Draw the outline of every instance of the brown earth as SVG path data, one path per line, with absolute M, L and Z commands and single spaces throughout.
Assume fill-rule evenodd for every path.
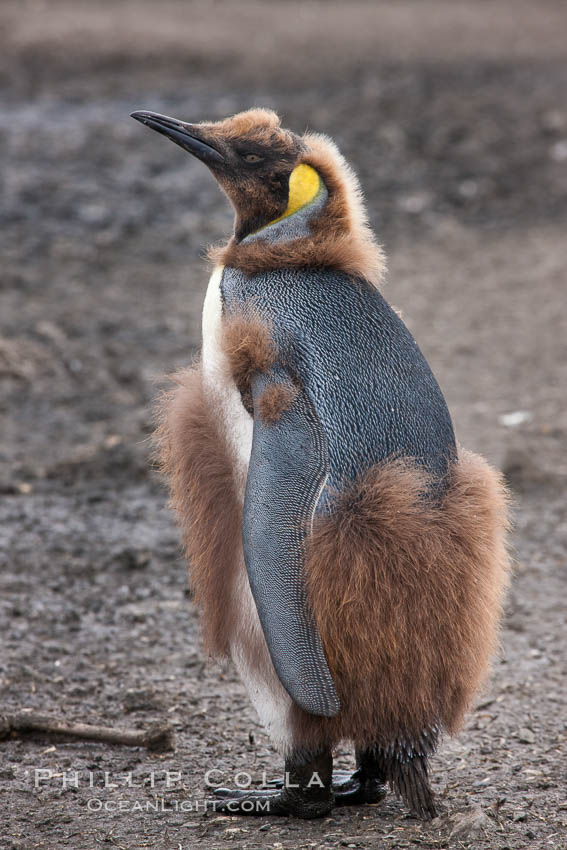
M 563 2 L 404 0 L 393 2 L 82 2 L 4 2 L 0 7 L 1 282 L 0 373 L 2 384 L 1 554 L 2 709 L 36 708 L 74 720 L 144 728 L 153 720 L 168 720 L 177 730 L 177 750 L 172 755 L 40 737 L 0 741 L 0 848 L 340 848 L 567 848 L 566 670 L 567 456 L 567 238 L 567 11 Z M 445 390 L 460 440 L 505 469 L 515 493 L 513 549 L 517 563 L 495 675 L 458 738 L 445 741 L 432 765 L 442 816 L 426 826 L 411 818 L 393 796 L 377 807 L 336 810 L 321 822 L 231 819 L 186 809 L 206 800 L 205 771 L 228 784 L 241 769 L 257 780 L 282 770 L 233 671 L 208 665 L 202 652 L 176 533 L 162 485 L 148 463 L 151 408 L 166 373 L 187 362 L 199 343 L 200 310 L 208 274 L 201 257 L 205 245 L 228 234 L 232 214 L 205 168 L 128 118 L 132 109 L 147 108 L 195 120 L 221 117 L 254 104 L 276 107 L 289 127 L 330 133 L 359 172 L 375 227 L 391 259 L 386 295 L 402 310 Z M 35 769 L 53 772 L 35 788 Z M 182 773 L 167 790 L 166 770 Z M 336 760 L 347 767 L 353 758 L 345 749 Z M 161 799 L 163 811 L 138 810 Z M 102 788 L 105 770 L 117 787 Z

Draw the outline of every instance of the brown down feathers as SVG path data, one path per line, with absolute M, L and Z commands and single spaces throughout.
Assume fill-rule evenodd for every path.
M 502 599 L 508 578 L 509 562 L 505 544 L 507 525 L 507 495 L 500 477 L 480 456 L 461 449 L 449 475 L 448 488 L 440 504 L 429 503 L 422 498 L 429 480 L 421 467 L 407 460 L 392 460 L 372 468 L 359 483 L 339 496 L 331 516 L 317 518 L 309 544 L 305 570 L 307 593 L 344 711 L 329 721 L 302 714 L 298 723 L 309 742 L 329 725 L 333 742 L 347 736 L 363 746 L 370 742 L 389 743 L 397 736 L 419 737 L 420 730 L 435 723 L 452 733 L 457 731 L 488 670 L 489 660 L 497 648 Z
M 241 395 L 242 402 L 250 414 L 253 409 L 252 404 L 251 379 L 255 373 L 268 371 L 276 361 L 277 353 L 268 325 L 261 319 L 252 313 L 248 318 L 242 315 L 236 315 L 223 323 L 222 347 L 228 362 L 232 377 Z
M 298 161 L 312 166 L 320 175 L 329 193 L 328 201 L 319 216 L 311 221 L 312 235 L 281 243 L 258 239 L 249 243 L 239 242 L 233 237 L 226 246 L 210 248 L 209 257 L 215 265 L 221 264 L 239 269 L 248 275 L 277 268 L 306 267 L 323 267 L 336 269 L 351 275 L 360 276 L 375 284 L 379 284 L 385 272 L 385 258 L 368 224 L 357 178 L 330 139 L 320 134 L 305 134 L 302 138 L 305 148 Z
M 252 397 L 250 382 L 254 374 L 267 371 L 275 363 L 277 356 L 275 345 L 271 337 L 269 326 L 253 313 L 248 317 L 237 315 L 224 322 L 222 346 L 228 362 L 232 377 L 241 394 L 243 404 L 249 412 L 253 413 Z M 292 404 L 297 394 L 297 388 L 290 382 L 271 383 L 264 390 L 258 401 L 258 408 L 261 418 L 268 424 L 275 424 L 281 416 Z
M 480 457 L 460 449 L 441 504 L 430 504 L 421 499 L 428 479 L 422 469 L 408 461 L 393 460 L 372 468 L 357 486 L 339 496 L 332 515 L 316 519 L 307 552 L 305 575 L 308 597 L 343 706 L 337 718 L 312 717 L 293 704 L 290 717 L 297 745 L 316 747 L 352 738 L 358 746 L 389 743 L 398 735 L 415 735 L 432 722 L 454 733 L 485 676 L 498 639 L 497 629 L 503 590 L 507 582 L 508 560 L 504 543 L 507 520 L 506 495 L 498 474 Z M 241 509 L 233 480 L 231 461 L 203 397 L 200 368 L 177 374 L 177 386 L 164 400 L 158 438 L 162 467 L 170 483 L 172 502 L 181 525 L 190 566 L 191 587 L 202 618 L 205 643 L 212 655 L 224 656 L 237 617 L 232 590 L 243 567 L 241 541 Z M 274 676 L 261 633 L 253 654 L 262 677 Z
M 270 384 L 265 388 L 259 399 L 258 404 L 259 413 L 261 418 L 266 424 L 271 425 L 277 423 L 280 419 L 284 412 L 290 408 L 298 394 L 298 390 L 296 386 L 290 382 L 283 382 Z
M 196 606 L 200 612 L 204 644 L 209 653 L 217 658 L 229 653 L 229 639 L 235 623 L 230 616 L 232 609 L 232 579 L 237 569 L 241 535 L 242 512 L 237 497 L 231 462 L 224 441 L 219 434 L 203 392 L 200 366 L 178 371 L 172 378 L 175 386 L 162 396 L 159 408 L 159 419 L 155 437 L 158 462 L 169 486 L 172 507 L 176 512 L 189 565 L 190 586 Z

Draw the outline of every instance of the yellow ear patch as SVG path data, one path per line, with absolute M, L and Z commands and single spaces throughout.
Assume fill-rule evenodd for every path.
M 289 181 L 289 192 L 288 205 L 284 213 L 279 217 L 269 223 L 273 224 L 292 215 L 313 200 L 319 192 L 321 184 L 321 180 L 316 170 L 305 163 L 301 163 L 292 171 Z

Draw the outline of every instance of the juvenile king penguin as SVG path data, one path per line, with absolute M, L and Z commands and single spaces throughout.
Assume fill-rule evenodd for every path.
M 506 494 L 499 476 L 483 459 L 458 447 L 444 397 L 414 338 L 377 289 L 385 260 L 368 226 L 358 181 L 330 139 L 309 133 L 300 137 L 282 128 L 275 113 L 257 108 L 219 122 L 192 124 L 142 110 L 132 115 L 205 163 L 235 207 L 234 234 L 226 246 L 213 252 L 215 266 L 204 301 L 202 354 L 198 365 L 181 372 L 162 406 L 158 442 L 189 557 L 191 582 L 208 650 L 216 657 L 231 657 L 274 745 L 285 757 L 286 780 L 258 791 L 217 789 L 217 812 L 321 817 L 335 805 L 377 803 L 391 786 L 417 815 L 431 819 L 436 813 L 426 765 L 443 731 L 454 733 L 484 678 L 494 650 L 508 565 L 506 550 Z M 332 773 L 332 749 L 345 740 L 353 743 L 358 766 L 352 775 Z

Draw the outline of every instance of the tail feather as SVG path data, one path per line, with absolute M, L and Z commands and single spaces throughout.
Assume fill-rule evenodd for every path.
M 430 786 L 428 775 L 428 756 L 432 754 L 436 748 L 438 736 L 438 730 L 435 728 L 425 731 L 417 742 L 397 739 L 394 743 L 383 748 L 379 746 L 374 751 L 377 766 L 381 774 L 381 779 L 389 785 L 420 818 L 427 820 L 437 817 L 433 791 Z
M 391 759 L 385 766 L 385 777 L 393 790 L 399 794 L 410 808 L 421 818 L 429 820 L 437 816 L 433 793 L 430 786 L 427 773 L 427 756 L 415 755 L 404 762 L 396 758 Z

